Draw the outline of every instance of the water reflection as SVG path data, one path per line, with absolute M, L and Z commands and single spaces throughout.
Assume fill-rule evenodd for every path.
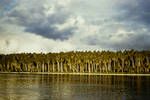
M 150 81 L 150 77 L 145 77 L 125 76 L 92 76 L 86 75 L 88 76 L 72 75 L 41 75 L 21 74 L 0 74 L 0 100 L 52 100 L 149 100 L 150 96 L 150 85 L 149 87 Z

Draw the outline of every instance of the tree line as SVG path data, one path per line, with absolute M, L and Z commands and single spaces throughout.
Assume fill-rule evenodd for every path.
M 150 73 L 150 51 L 136 51 L 132 50 L 128 51 L 124 50 L 126 51 L 119 51 L 115 52 L 109 51 L 83 51 L 85 52 L 77 51 L 79 52 L 71 51 L 72 52 L 48 53 L 46 54 L 40 53 L 39 54 L 33 53 L 9 54 L 7 55 L 1 54 L 0 57 L 0 72 L 39 72 L 68 73 Z

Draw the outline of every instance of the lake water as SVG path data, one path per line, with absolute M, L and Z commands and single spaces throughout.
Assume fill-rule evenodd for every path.
M 44 75 L 24 74 L 0 74 L 0 100 L 150 100 L 150 77 L 146 76 L 147 77 L 141 76 L 91 76 L 87 75 L 83 76 L 77 75 Z

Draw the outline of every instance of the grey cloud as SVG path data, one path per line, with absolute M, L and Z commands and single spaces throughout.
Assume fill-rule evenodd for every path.
M 118 7 L 118 12 L 120 12 L 120 15 L 118 15 L 117 19 L 121 21 L 125 21 L 129 23 L 134 23 L 134 24 L 138 23 L 142 24 L 147 25 L 149 26 L 150 22 L 150 0 L 134 0 L 134 3 L 132 4 L 129 3 L 131 2 L 128 2 L 119 6 Z
M 131 2 L 124 2 L 121 4 L 117 6 L 117 10 L 115 10 L 119 13 L 111 18 L 115 21 L 113 22 L 119 24 L 117 25 L 112 22 L 108 22 L 108 24 L 101 29 L 99 35 L 95 35 L 86 39 L 82 41 L 86 41 L 87 44 L 92 45 L 100 46 L 103 48 L 111 48 L 115 50 L 128 49 L 148 50 L 150 49 L 150 34 L 149 36 L 150 28 L 149 30 L 150 24 L 150 1 L 148 0 L 134 0 Z M 128 34 L 127 32 L 128 38 L 126 39 L 125 40 L 122 34 L 119 34 L 116 38 L 121 40 L 118 42 L 117 42 L 110 40 L 111 37 L 115 37 L 115 34 L 119 28 L 123 29 L 127 31 L 131 31 L 135 33 L 133 34 Z M 101 34 L 105 34 L 104 36 Z
M 130 49 L 143 50 L 150 50 L 150 35 L 145 33 L 146 34 L 128 34 L 128 38 L 126 39 L 123 38 L 123 35 L 117 35 L 117 38 L 121 38 L 122 40 L 118 42 L 115 42 L 110 39 L 112 36 L 113 38 L 113 35 L 111 36 L 99 37 L 101 36 L 95 36 L 89 37 L 83 40 L 82 41 L 89 45 L 94 46 L 98 46 L 103 48 L 106 49 L 108 48 L 114 50 Z
M 124 40 L 120 43 L 112 45 L 115 48 L 126 48 L 135 49 L 144 50 L 142 49 L 149 50 L 150 48 L 150 38 L 149 40 L 150 36 L 149 33 L 150 29 L 149 31 L 150 21 L 150 0 L 135 0 L 133 4 L 129 4 L 131 3 L 129 2 L 120 6 L 119 10 L 124 12 L 120 15 L 118 16 L 120 23 L 122 20 L 125 24 L 126 29 L 130 30 L 135 31 L 135 32 L 134 36 L 130 37 L 128 40 Z M 141 29 L 145 29 L 147 30 L 146 32 Z
M 127 39 L 129 40 L 123 41 L 120 43 L 115 44 L 111 45 L 115 48 L 122 49 L 129 49 L 144 50 L 149 50 L 150 48 L 150 43 L 149 45 L 150 42 L 149 37 L 150 39 L 150 35 L 146 34 L 145 35 L 141 34 L 142 35 L 136 35 L 132 36 L 132 38 Z

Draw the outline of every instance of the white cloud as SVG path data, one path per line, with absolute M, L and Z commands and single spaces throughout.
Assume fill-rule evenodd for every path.
M 71 4 L 72 0 L 57 0 L 55 1 L 59 6 L 66 7 Z
M 50 39 L 43 38 L 43 37 L 28 33 L 18 33 L 16 34 L 5 34 L 1 35 L 0 40 L 1 45 L 0 46 L 0 53 L 8 54 L 9 53 L 20 53 L 33 52 L 31 53 L 35 52 L 38 53 L 42 52 L 47 53 L 51 51 L 52 52 L 69 51 L 70 51 L 74 49 L 73 45 L 72 45 L 66 41 L 57 41 Z
M 115 33 L 110 37 L 110 41 L 112 41 L 114 43 L 119 43 L 123 41 L 125 41 L 131 38 L 131 36 L 132 36 L 136 33 L 133 31 L 128 31 L 124 29 L 118 29 L 116 33 Z

